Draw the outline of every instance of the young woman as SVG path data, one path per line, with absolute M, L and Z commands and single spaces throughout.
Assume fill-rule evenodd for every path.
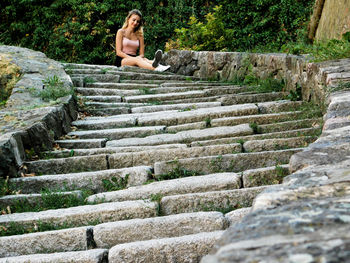
M 143 22 L 142 15 L 140 11 L 136 9 L 131 10 L 125 20 L 123 27 L 119 29 L 116 35 L 116 53 L 117 57 L 116 62 L 116 66 L 136 66 L 147 69 L 159 71 L 163 71 L 167 70 L 171 66 L 164 66 L 159 64 L 162 57 L 162 51 L 160 50 L 156 51 L 155 55 L 155 59 L 152 61 L 144 57 L 145 45 L 144 46 L 143 28 L 142 26 Z M 139 50 L 139 56 L 137 56 L 137 50 Z

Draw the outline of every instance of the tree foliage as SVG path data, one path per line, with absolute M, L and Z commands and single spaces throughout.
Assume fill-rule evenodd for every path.
M 0 43 L 8 45 L 17 45 L 44 52 L 49 57 L 58 60 L 70 62 L 113 64 L 115 59 L 114 50 L 116 32 L 122 25 L 129 10 L 136 8 L 141 10 L 145 19 L 145 32 L 146 56 L 151 57 L 155 50 L 159 48 L 164 49 L 165 43 L 176 35 L 182 34 L 188 38 L 196 37 L 198 49 L 223 50 L 221 49 L 242 51 L 263 45 L 280 45 L 289 39 L 293 39 L 295 30 L 303 26 L 308 17 L 311 0 L 302 1 L 288 0 L 162 0 L 139 1 L 124 0 L 0 0 Z M 223 9 L 212 9 L 217 5 L 222 5 Z M 196 49 L 195 44 L 189 47 Z M 174 34 L 176 28 L 180 29 Z

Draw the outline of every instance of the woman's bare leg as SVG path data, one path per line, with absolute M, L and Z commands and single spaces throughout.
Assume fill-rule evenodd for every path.
M 121 63 L 123 67 L 124 66 L 138 66 L 138 67 L 147 69 L 154 70 L 154 67 L 152 67 L 152 63 L 150 63 L 143 59 L 139 57 L 126 57 L 128 58 L 124 58 Z

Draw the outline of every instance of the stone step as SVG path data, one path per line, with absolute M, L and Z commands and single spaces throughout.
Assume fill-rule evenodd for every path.
M 199 130 L 182 131 L 175 134 L 162 134 L 154 135 L 143 138 L 126 138 L 118 140 L 112 140 L 107 142 L 106 145 L 108 147 L 122 147 L 131 146 L 154 145 L 166 144 L 181 143 L 189 143 L 195 140 L 202 140 L 219 138 L 228 137 L 248 135 L 253 133 L 252 129 L 250 128 L 248 124 L 242 124 L 242 125 L 223 127 L 210 128 Z
M 235 88 L 241 87 L 241 86 L 233 84 L 226 83 L 224 82 L 206 81 L 185 81 L 181 82 L 176 82 L 164 83 L 160 86 L 167 87 L 173 87 L 192 86 L 196 86 L 194 87 L 203 86 L 223 86 Z
M 131 110 L 132 113 L 140 113 L 157 112 L 162 111 L 177 110 L 181 112 L 182 111 L 189 111 L 202 108 L 207 108 L 220 107 L 222 103 L 218 102 L 204 102 L 202 103 L 191 103 L 173 104 L 146 106 L 133 107 Z
M 129 103 L 133 103 L 137 102 L 146 103 L 152 101 L 160 101 L 173 100 L 184 99 L 189 97 L 193 98 L 204 97 L 206 96 L 205 91 L 190 91 L 186 92 L 179 92 L 163 94 L 151 94 L 145 95 L 131 96 L 127 96 L 125 97 L 125 101 Z M 104 95 L 108 95 L 107 93 Z
M 18 227 L 28 230 L 33 229 L 39 222 L 42 224 L 47 224 L 47 226 L 68 228 L 71 227 L 88 226 L 88 225 L 128 219 L 137 218 L 147 218 L 156 216 L 157 212 L 157 204 L 154 202 L 138 200 L 139 201 L 131 201 L 106 203 L 94 205 L 87 205 L 61 209 L 49 210 L 38 212 L 30 212 L 9 214 L 0 216 L 0 226 L 9 229 L 15 224 Z
M 137 90 L 120 90 L 116 89 L 96 88 L 84 88 L 78 87 L 77 89 L 76 87 L 76 92 L 84 96 L 122 96 L 120 97 L 126 96 L 130 96 L 142 94 Z
M 93 83 L 88 83 L 84 86 L 90 88 L 103 88 L 108 89 L 127 90 L 132 90 L 147 89 L 157 88 L 160 86 L 157 84 L 152 84 L 132 83 L 109 83 L 99 82 L 95 82 Z
M 127 189 L 118 191 L 100 193 L 95 195 L 88 196 L 88 202 L 94 203 L 95 202 L 109 202 L 131 200 L 136 200 L 146 198 L 151 198 L 154 196 L 165 196 L 182 194 L 215 191 L 234 189 L 242 188 L 241 181 L 241 175 L 234 173 L 216 173 L 218 174 L 213 174 L 198 176 L 193 176 L 181 178 L 150 183 L 150 184 L 131 187 Z
M 242 146 L 238 143 L 234 143 L 236 144 L 231 144 L 215 146 L 211 146 L 188 148 L 162 149 L 157 150 L 126 153 L 117 153 L 109 155 L 108 159 L 109 161 L 109 167 L 116 169 L 125 167 L 129 167 L 143 165 L 147 165 L 152 166 L 156 162 L 164 161 L 173 160 L 177 158 L 185 158 L 218 155 L 234 153 L 238 152 L 242 152 Z
M 209 108 L 202 108 L 189 111 L 182 111 L 180 112 L 176 110 L 163 112 L 139 113 L 102 117 L 88 117 L 83 120 L 74 121 L 71 125 L 84 129 L 96 129 L 116 127 L 131 126 L 137 125 L 142 126 L 153 126 L 164 125 L 169 126 L 204 121 L 208 122 L 209 126 L 212 119 L 225 117 L 258 114 L 258 109 L 255 104 L 242 104 L 240 105 L 236 105 L 219 107 Z
M 71 149 L 72 148 L 77 149 L 96 148 L 101 148 L 105 147 L 106 141 L 108 140 L 104 139 L 73 139 L 67 140 L 69 139 L 65 140 L 56 140 L 55 143 L 56 143 L 62 148 L 67 148 Z M 65 157 L 69 157 L 71 155 L 69 155 Z M 47 153 L 50 155 L 51 152 Z
M 108 102 L 90 101 L 86 101 L 88 102 L 84 102 L 84 105 L 88 107 L 101 108 L 127 108 L 131 109 L 133 107 L 138 107 L 143 106 L 146 104 L 140 103 L 131 104 L 122 102 L 116 103 L 112 102 Z
M 290 112 L 282 112 L 278 113 L 262 114 L 251 115 L 230 117 L 226 117 L 222 118 L 214 119 L 210 122 L 212 127 L 227 126 L 236 125 L 244 123 L 255 123 L 260 125 L 263 124 L 268 124 L 270 123 L 280 121 L 278 122 L 287 121 L 292 119 L 296 119 L 303 115 L 303 112 L 299 111 L 294 111 Z
M 90 190 L 96 193 L 107 191 L 104 181 L 110 181 L 114 179 L 120 180 L 122 179 L 126 180 L 126 186 L 130 186 L 141 185 L 150 179 L 151 167 L 143 166 L 134 167 L 119 169 L 99 170 L 101 171 L 64 174 L 60 174 L 56 175 L 54 174 L 38 176 L 13 178 L 9 180 L 11 184 L 15 189 L 20 189 L 21 193 L 25 194 L 34 193 L 38 193 L 43 189 L 53 190 L 62 189 L 81 189 Z
M 200 212 L 198 213 L 191 213 L 151 218 L 126 220 L 114 222 L 99 224 L 95 226 L 71 228 L 60 230 L 49 231 L 11 236 L 0 237 L 0 257 L 9 257 L 41 253 L 45 253 L 64 252 L 80 250 L 86 250 L 94 246 L 101 248 L 110 248 L 118 244 L 127 243 L 138 241 L 180 236 L 213 231 L 224 230 L 228 225 L 227 219 L 219 212 Z
M 262 134 L 257 134 L 245 136 L 240 136 L 228 138 L 222 138 L 210 140 L 195 141 L 191 143 L 191 147 L 200 146 L 214 145 L 221 144 L 228 144 L 238 142 L 242 142 L 254 140 L 260 140 L 278 138 L 286 138 L 304 136 L 310 136 L 316 138 L 320 132 L 320 128 L 316 128 L 312 127 L 313 128 L 308 128 L 292 130 L 287 131 L 277 132 Z
M 37 254 L 21 256 L 4 258 L 0 259 L 0 263 L 44 263 L 42 262 L 49 263 L 61 263 L 65 262 L 84 263 L 103 263 L 108 262 L 108 250 L 102 249 L 91 249 L 93 250 L 80 251 L 68 252 L 64 252 L 48 254 Z
M 33 206 L 33 205 L 38 206 L 36 205 L 42 204 L 42 194 L 18 194 L 14 195 L 7 195 L 0 197 L 0 210 L 6 210 L 7 207 L 10 207 L 15 206 L 19 204 L 27 204 Z M 76 197 L 80 199 L 82 199 L 82 192 L 80 191 L 71 191 L 69 192 L 54 192 L 55 195 L 58 195 L 62 197 L 67 197 L 71 196 L 72 197 Z M 13 212 L 14 212 L 12 208 L 11 210 Z
M 320 128 L 320 123 L 322 122 L 322 118 L 316 118 L 312 119 L 305 119 L 288 121 L 261 125 L 258 126 L 258 130 L 262 133 L 283 132 L 281 131 L 301 129 L 313 127 L 318 128 Z
M 166 126 L 152 126 L 148 127 L 136 127 L 124 128 L 106 129 L 94 130 L 90 130 L 74 131 L 67 134 L 70 136 L 76 136 L 79 138 L 83 139 L 102 138 L 106 138 L 110 140 L 119 140 L 123 138 L 134 137 L 143 137 L 166 132 L 165 131 Z M 86 127 L 78 127 L 88 129 L 92 126 L 88 126 Z M 101 124 L 101 128 L 107 128 L 102 126 Z
M 194 98 L 189 98 L 191 97 L 180 99 L 174 100 L 156 101 L 158 100 L 150 101 L 149 104 L 153 103 L 153 104 L 157 103 L 157 105 L 170 104 L 175 104 L 190 103 L 194 103 L 213 102 L 219 102 L 221 96 L 219 95 L 215 96 L 209 96 Z
M 194 193 L 177 195 L 167 196 L 163 197 L 160 202 L 160 213 L 163 215 L 179 214 L 184 213 L 189 213 L 201 211 L 231 211 L 239 208 L 252 206 L 252 203 L 256 196 L 264 190 L 266 189 L 266 186 L 261 186 L 259 187 L 243 188 L 239 189 L 229 190 L 214 191 L 201 193 Z
M 94 240 L 98 248 L 110 248 L 116 245 L 140 241 L 173 237 L 177 237 L 205 232 L 224 230 L 228 225 L 227 219 L 219 212 L 201 212 L 197 213 L 191 213 L 174 215 L 142 219 L 134 219 L 102 224 L 98 225 L 93 228 Z
M 230 105 L 246 103 L 252 103 L 270 101 L 280 100 L 285 98 L 287 93 L 283 92 L 273 92 L 271 93 L 250 94 L 249 94 L 227 95 L 222 97 L 220 101 L 223 105 Z
M 78 96 L 78 98 L 80 98 L 84 100 L 84 101 L 88 101 L 105 102 L 110 102 L 117 103 L 122 101 L 122 100 L 121 96 Z
M 301 137 L 279 138 L 268 139 L 260 140 L 255 140 L 244 142 L 243 147 L 243 151 L 246 152 L 259 152 L 264 151 L 279 150 L 283 149 L 294 148 L 305 147 L 312 142 L 317 138 L 310 136 L 303 136 Z
M 50 151 L 44 152 L 44 155 L 50 156 L 53 158 L 62 158 L 74 156 L 81 156 L 101 154 L 107 154 L 120 153 L 133 152 L 150 151 L 162 149 L 180 149 L 180 148 L 184 149 L 188 148 L 186 144 L 166 144 L 166 145 L 144 146 L 139 146 L 117 147 L 94 148 L 86 149 L 66 149 L 54 151 Z
M 269 113 L 273 113 L 287 111 L 294 111 L 299 109 L 301 105 L 305 102 L 299 101 L 279 100 L 280 101 L 266 102 L 258 103 L 257 105 L 259 109 L 259 113 L 264 114 Z
M 74 86 L 78 87 L 82 87 L 86 85 L 87 84 L 94 82 L 103 82 L 107 83 L 114 82 L 119 82 L 120 80 L 120 76 L 118 75 L 106 73 L 107 74 L 91 74 L 87 76 L 71 76 L 71 80 L 72 80 Z
M 177 159 L 177 161 L 157 162 L 154 165 L 154 170 L 155 176 L 162 175 L 179 168 L 206 174 L 221 172 L 240 172 L 245 170 L 271 166 L 288 163 L 290 158 L 294 153 L 302 151 L 301 147 L 294 149 L 273 151 L 269 151 L 252 153 L 246 153 L 232 154 L 213 156 L 182 159 Z
M 248 214 L 250 212 L 251 208 L 252 207 L 246 207 L 248 208 L 243 208 L 237 209 L 225 214 L 225 216 L 229 222 L 230 225 L 233 225 L 242 221 L 242 218 Z
M 282 183 L 284 177 L 288 175 L 289 175 L 289 165 L 277 165 L 279 166 L 269 167 L 260 168 L 256 169 L 246 170 L 241 173 L 243 186 L 241 186 L 245 188 L 262 186 L 267 185 L 278 184 Z
M 196 78 L 195 77 L 179 75 L 175 75 L 166 73 L 160 73 L 152 71 L 151 73 L 137 72 L 131 72 L 116 70 L 108 70 L 108 74 L 113 74 L 119 76 L 120 76 L 120 80 L 167 80 L 165 81 L 172 80 L 196 80 Z M 72 77 L 76 78 L 77 77 L 81 77 L 83 78 L 88 77 L 92 75 L 104 75 L 104 71 L 100 69 L 69 69 L 69 70 L 68 74 Z
M 167 127 L 166 130 L 168 133 L 175 133 L 183 131 L 193 130 L 197 130 L 204 129 L 212 125 L 209 125 L 209 121 L 210 121 L 211 124 L 211 120 L 208 119 L 208 120 L 199 122 L 197 122 L 182 124 L 178 125 L 170 126 Z M 229 126 L 231 125 L 226 125 Z
M 130 109 L 126 107 L 122 107 L 102 108 L 86 107 L 84 108 L 79 110 L 92 115 L 97 116 L 114 115 L 127 114 L 131 112 L 131 109 Z
M 138 118 L 138 124 L 142 126 L 157 125 L 163 125 L 170 126 L 188 123 L 203 121 L 211 121 L 211 119 L 218 118 L 234 116 L 238 116 L 256 114 L 258 110 L 255 104 L 242 104 L 240 105 L 225 106 L 219 107 L 209 108 L 205 108 L 188 111 L 181 112 L 177 111 L 160 113 L 156 115 L 148 115 L 144 114 Z M 163 124 L 157 124 L 161 122 Z
M 31 173 L 35 173 L 36 175 L 49 174 L 59 174 L 79 172 L 88 171 L 95 171 L 108 169 L 107 156 L 108 155 L 102 154 L 99 155 L 83 156 L 54 159 L 42 160 L 26 162 L 24 164 L 27 168 L 27 172 Z
M 34 233 L 20 235 L 0 237 L 0 257 L 13 257 L 17 256 L 44 253 L 67 252 L 71 251 L 86 250 L 89 248 L 88 239 L 88 231 L 92 233 L 92 227 L 79 227 L 77 228 L 73 228 L 53 231 L 49 231 Z M 23 262 L 21 261 L 8 261 L 11 262 Z M 54 254 L 50 256 L 54 259 Z M 24 261 L 28 263 L 33 261 Z M 48 263 L 52 261 L 44 261 Z M 38 262 L 44 262 L 43 260 Z
M 125 263 L 144 262 L 188 262 L 199 263 L 200 259 L 211 251 L 215 244 L 223 234 L 223 231 L 217 231 L 215 232 L 208 232 L 172 238 L 158 239 L 146 241 L 142 241 L 118 245 L 110 249 L 108 259 L 108 263 L 117 263 L 121 262 Z

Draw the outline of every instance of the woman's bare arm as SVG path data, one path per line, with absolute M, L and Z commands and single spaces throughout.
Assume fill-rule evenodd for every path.
M 139 56 L 143 58 L 144 58 L 145 47 L 144 42 L 144 38 L 142 34 L 139 38 L 140 47 L 139 48 Z
M 116 52 L 117 56 L 124 58 L 129 57 L 126 53 L 122 52 L 122 46 L 123 34 L 123 30 L 121 29 L 119 29 L 116 35 Z

